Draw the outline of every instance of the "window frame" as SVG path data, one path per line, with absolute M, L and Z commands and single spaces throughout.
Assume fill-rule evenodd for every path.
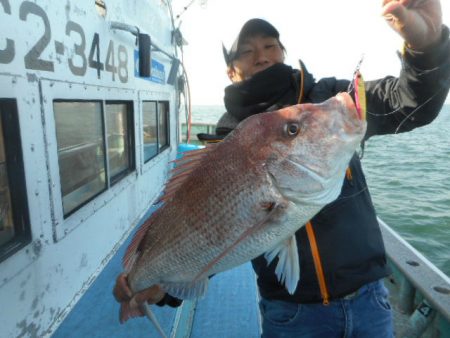
M 31 233 L 31 227 L 27 194 L 25 172 L 19 120 L 17 99 L 0 98 L 0 117 L 2 120 L 2 126 L 8 125 L 8 128 L 3 128 L 6 163 L 6 168 L 8 176 L 8 186 L 11 187 L 14 185 L 14 189 L 10 189 L 12 214 L 15 233 L 14 237 L 6 243 L 0 246 L 0 262 L 5 260 L 12 255 L 30 243 L 32 238 Z
M 67 102 L 80 103 L 86 102 L 91 103 L 99 103 L 101 110 L 101 118 L 103 145 L 105 176 L 106 183 L 104 188 L 64 215 L 65 220 L 66 219 L 90 202 L 119 182 L 128 175 L 136 170 L 135 151 L 135 130 L 133 108 L 133 100 L 102 100 L 94 99 L 96 100 L 82 99 L 53 99 L 53 102 L 63 103 Z M 128 155 L 129 167 L 125 170 L 113 176 L 110 175 L 110 171 L 108 146 L 108 134 L 106 117 L 107 111 L 107 105 L 111 105 L 113 104 L 122 104 L 126 106 L 126 121 L 127 125 L 130 129 L 127 134 L 128 148 Z M 55 134 L 56 132 L 56 123 L 55 125 Z M 62 191 L 61 189 L 61 200 L 62 198 Z M 58 165 L 59 171 L 61 167 Z M 61 172 L 59 176 L 61 180 Z
M 156 103 L 156 140 L 157 138 L 156 147 L 156 153 L 152 156 L 148 158 L 145 158 L 144 147 L 143 132 L 142 127 L 140 131 L 141 134 L 143 147 L 142 146 L 143 158 L 144 165 L 148 163 L 153 159 L 157 157 L 167 149 L 169 149 L 171 145 L 170 124 L 170 99 L 148 99 L 144 98 L 141 102 L 142 108 L 142 119 L 143 121 L 144 107 L 145 103 Z M 167 144 L 161 147 L 160 144 L 160 120 L 159 116 L 160 114 L 159 110 L 160 104 L 164 104 L 166 108 L 166 112 L 165 116 L 166 120 L 166 134 Z M 143 122 L 142 125 L 143 128 Z
M 71 214 L 70 216 L 64 217 L 59 170 L 55 120 L 54 121 L 53 100 L 66 101 L 102 101 L 104 106 L 106 101 L 115 101 L 130 102 L 134 116 L 134 124 L 130 126 L 133 130 L 133 138 L 140 134 L 137 132 L 136 117 L 139 112 L 139 99 L 137 90 L 128 88 L 123 88 L 105 87 L 86 84 L 65 82 L 43 79 L 41 82 L 41 94 L 44 98 L 41 109 L 46 113 L 43 115 L 44 133 L 44 140 L 46 144 L 46 151 L 48 155 L 48 166 L 49 178 L 52 183 L 49 188 L 51 205 L 50 209 L 52 222 L 52 230 L 54 241 L 57 242 L 69 235 L 71 231 L 75 229 L 87 219 L 91 217 L 98 212 L 114 198 L 134 183 L 138 174 L 137 165 L 140 161 L 141 152 L 135 148 L 131 150 L 135 155 L 134 169 L 118 181 L 111 185 L 107 189 Z M 138 144 L 135 138 L 133 144 Z

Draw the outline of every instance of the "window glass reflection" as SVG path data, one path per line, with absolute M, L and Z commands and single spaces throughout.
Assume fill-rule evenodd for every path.
M 24 169 L 19 122 L 19 114 L 16 99 L 10 98 L 2 98 L 0 101 L 0 262 L 21 249 L 31 241 L 30 223 L 27 199 L 26 184 L 24 174 Z
M 168 108 L 168 104 L 165 102 L 159 102 L 158 105 L 158 111 L 159 117 L 158 121 L 159 125 L 158 132 L 159 130 L 159 148 L 160 150 L 168 146 L 169 144 L 168 116 L 169 113 Z
M 130 169 L 131 165 L 130 160 L 130 154 L 129 135 L 130 131 L 128 125 L 128 105 L 124 103 L 106 103 L 106 110 L 107 135 L 108 141 L 108 153 L 109 167 L 111 180 L 114 181 L 114 178 Z
M 7 170 L 7 165 L 5 153 L 5 143 L 3 131 L 3 124 L 0 118 L 0 246 L 12 240 L 15 236 L 15 232 L 12 214 L 11 201 L 10 191 Z
M 144 151 L 144 161 L 146 162 L 152 158 L 158 153 L 157 132 L 157 103 L 148 101 L 143 103 L 143 129 Z
M 54 109 L 58 150 L 58 156 L 63 204 L 64 215 L 67 215 L 85 202 L 90 199 L 106 188 L 105 171 L 105 166 L 104 143 L 102 119 L 102 110 L 100 102 L 74 102 L 54 101 Z

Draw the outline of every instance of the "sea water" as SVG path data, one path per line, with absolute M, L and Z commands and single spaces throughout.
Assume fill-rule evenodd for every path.
M 373 137 L 366 142 L 364 155 L 362 161 L 371 195 L 379 217 L 387 223 L 414 247 L 445 273 L 450 277 L 450 105 L 445 105 L 439 116 L 430 124 L 407 133 L 392 135 L 377 136 Z M 193 123 L 208 123 L 215 124 L 225 110 L 224 106 L 193 106 Z

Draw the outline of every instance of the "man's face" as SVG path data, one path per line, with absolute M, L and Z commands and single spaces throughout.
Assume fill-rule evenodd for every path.
M 237 82 L 248 79 L 257 73 L 264 70 L 277 63 L 282 63 L 284 60 L 284 53 L 279 43 L 277 38 L 260 35 L 256 35 L 247 38 L 241 42 L 238 51 L 238 57 L 233 61 L 232 65 L 228 70 L 228 75 L 232 82 Z

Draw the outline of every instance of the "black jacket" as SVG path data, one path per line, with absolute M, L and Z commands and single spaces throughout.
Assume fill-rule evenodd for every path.
M 383 241 L 373 205 L 359 158 L 355 153 L 350 163 L 352 178 L 346 178 L 340 196 L 333 202 L 324 207 L 312 220 L 314 230 L 322 262 L 325 280 L 331 299 L 339 298 L 353 292 L 365 284 L 389 275 Z M 448 28 L 444 27 L 441 41 L 424 52 L 417 52 L 406 49 L 401 57 L 402 61 L 402 68 L 399 78 L 387 77 L 379 80 L 366 82 L 367 114 L 368 127 L 365 140 L 374 135 L 388 134 L 408 131 L 431 122 L 438 114 L 448 94 L 450 74 L 450 49 Z M 251 262 L 258 277 L 258 285 L 262 296 L 269 299 L 278 299 L 301 303 L 318 302 L 322 300 L 311 252 L 310 244 L 304 226 L 296 233 L 301 264 L 300 282 L 294 295 L 289 295 L 284 286 L 279 283 L 274 272 L 277 259 L 269 266 L 262 255 Z M 319 103 L 347 89 L 350 81 L 325 78 L 316 82 L 312 76 L 304 70 L 304 102 Z M 240 120 L 259 111 L 239 109 L 239 101 L 230 103 L 233 99 L 228 98 L 226 89 L 225 103 L 228 111 L 218 123 L 217 134 L 227 134 Z M 299 71 L 293 71 L 291 85 L 278 96 L 276 101 L 258 112 L 272 110 L 297 103 L 299 92 Z

